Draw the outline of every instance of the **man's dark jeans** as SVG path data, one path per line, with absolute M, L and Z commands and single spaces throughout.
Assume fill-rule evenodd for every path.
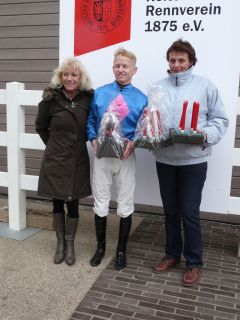
M 161 195 L 165 214 L 166 250 L 166 256 L 175 259 L 180 260 L 182 251 L 186 261 L 186 266 L 191 267 L 202 267 L 202 246 L 200 220 L 200 206 L 203 186 L 206 179 L 207 169 L 207 162 L 192 165 L 174 166 L 157 162 L 156 163 Z M 184 241 L 182 240 L 181 229 L 181 221 L 183 225 L 184 237 Z

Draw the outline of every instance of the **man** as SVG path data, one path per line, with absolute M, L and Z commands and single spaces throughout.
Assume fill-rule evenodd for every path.
M 122 160 L 113 158 L 100 158 L 94 157 L 93 178 L 92 186 L 94 199 L 95 225 L 96 230 L 97 248 L 95 253 L 89 263 L 93 266 L 98 266 L 105 254 L 107 216 L 109 212 L 109 202 L 111 198 L 111 187 L 114 179 L 116 184 L 117 194 L 116 200 L 118 204 L 117 213 L 120 217 L 119 235 L 116 253 L 116 258 L 115 269 L 120 270 L 126 267 L 126 248 L 132 222 L 131 214 L 134 210 L 135 168 L 135 155 L 133 149 L 133 139 L 138 119 L 147 103 L 147 99 L 145 95 L 131 84 L 132 78 L 137 71 L 136 62 L 136 57 L 133 53 L 121 48 L 114 53 L 113 71 L 115 78 L 114 82 L 101 87 L 96 90 L 92 101 L 90 114 L 88 119 L 87 130 L 88 140 L 91 142 L 96 155 L 96 139 L 102 117 L 107 110 L 110 104 L 120 97 L 123 102 L 116 111 L 121 115 L 121 128 L 124 136 L 128 141 Z
M 180 261 L 182 252 L 186 260 L 186 271 L 183 278 L 183 285 L 188 286 L 192 286 L 198 282 L 202 273 L 202 246 L 200 222 L 200 207 L 202 191 L 206 177 L 207 171 L 207 159 L 211 152 L 211 146 L 219 142 L 226 131 L 228 126 L 228 120 L 225 113 L 223 104 L 220 96 L 218 90 L 212 82 L 205 78 L 194 75 L 192 72 L 197 60 L 194 48 L 189 42 L 180 39 L 174 42 L 167 51 L 167 59 L 169 66 L 168 77 L 158 82 L 157 85 L 162 86 L 168 94 L 166 105 L 172 128 L 178 128 L 182 112 L 182 108 L 184 101 L 188 101 L 188 106 L 186 118 L 186 128 L 190 128 L 190 124 L 192 115 L 192 106 L 195 101 L 200 103 L 200 107 L 198 121 L 198 131 L 202 133 L 204 138 L 204 145 L 198 145 L 178 143 L 155 152 L 157 172 L 159 180 L 160 190 L 162 200 L 165 214 L 165 226 L 166 238 L 165 257 L 154 266 L 154 272 L 159 273 L 167 270 L 177 265 Z M 184 240 L 182 239 L 181 230 L 181 222 L 183 226 Z

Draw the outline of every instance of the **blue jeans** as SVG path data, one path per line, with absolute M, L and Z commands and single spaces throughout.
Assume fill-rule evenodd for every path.
M 192 165 L 174 166 L 157 162 L 156 164 L 161 196 L 163 204 L 165 215 L 166 248 L 165 249 L 167 257 L 180 260 L 182 252 L 186 260 L 186 267 L 202 267 L 202 245 L 200 219 L 200 206 L 203 186 L 206 179 L 207 169 L 207 162 Z M 181 224 L 183 224 L 183 233 L 184 239 L 182 239 L 181 228 Z

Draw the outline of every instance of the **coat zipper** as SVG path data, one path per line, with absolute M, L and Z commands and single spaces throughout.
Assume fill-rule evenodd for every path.
M 70 111 L 72 110 L 67 110 L 70 112 L 74 119 L 76 126 L 77 124 L 78 137 L 79 137 L 78 122 L 74 113 L 75 112 Z M 75 190 L 76 179 L 74 179 L 74 182 L 72 187 L 71 198 L 71 202 L 74 196 Z M 77 167 L 76 156 L 75 158 L 74 174 L 75 177 L 76 175 Z M 79 138 L 78 139 L 79 142 Z M 77 102 L 76 103 L 77 105 Z

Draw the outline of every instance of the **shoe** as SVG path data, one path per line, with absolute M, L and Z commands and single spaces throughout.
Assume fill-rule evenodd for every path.
M 170 258 L 169 258 L 165 256 L 164 258 L 153 267 L 153 271 L 156 273 L 160 273 L 169 269 L 176 266 L 178 263 L 179 265 L 179 260 L 174 259 Z
M 185 272 L 183 278 L 183 285 L 189 287 L 194 285 L 198 283 L 201 277 L 202 273 L 202 268 L 188 268 Z

